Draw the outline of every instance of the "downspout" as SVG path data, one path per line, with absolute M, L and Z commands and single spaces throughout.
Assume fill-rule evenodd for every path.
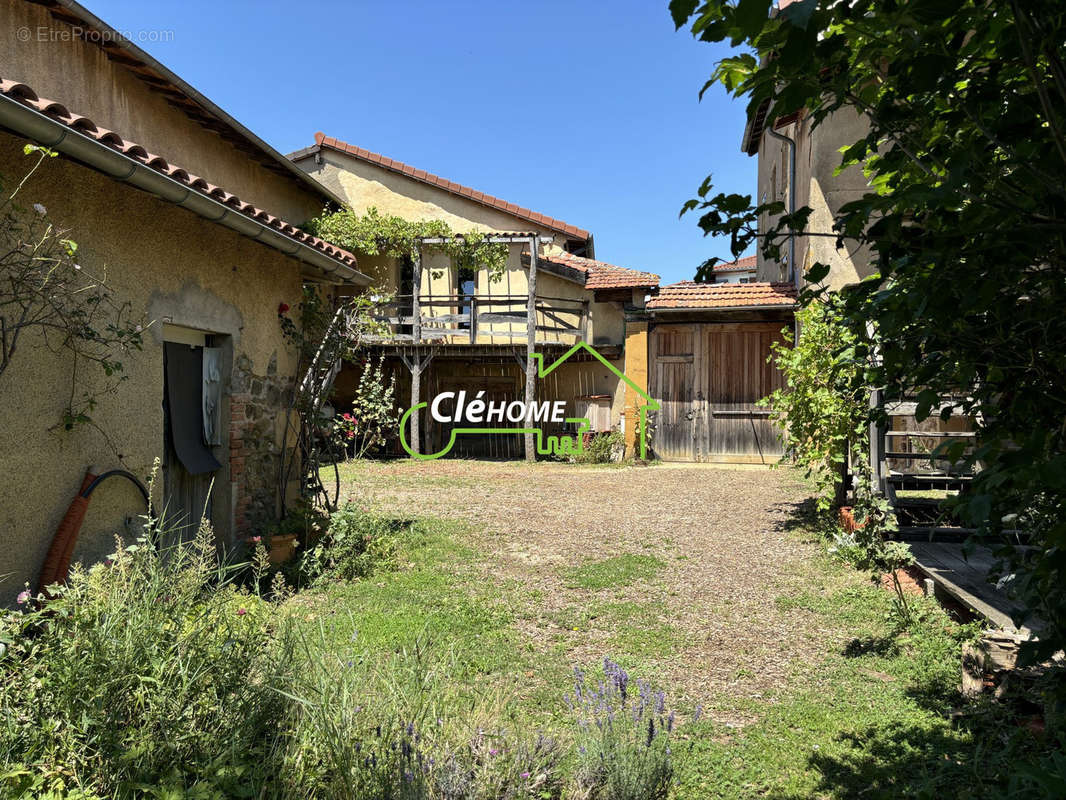
M 793 215 L 796 210 L 796 195 L 795 191 L 796 175 L 796 141 L 792 138 L 777 132 L 771 124 L 766 130 L 767 134 L 774 138 L 786 143 L 789 151 L 789 180 L 788 214 Z M 802 274 L 796 267 L 795 254 L 795 233 L 790 230 L 789 239 L 789 256 L 790 276 L 789 280 L 795 284 L 797 291 L 801 290 Z
M 51 118 L 4 95 L 0 95 L 0 125 L 58 151 L 123 183 L 127 183 L 235 231 L 305 263 L 319 271 L 327 281 L 369 285 L 370 278 L 308 245 L 289 237 L 259 221 L 232 209 L 212 198 Z
M 789 173 L 788 212 L 790 216 L 796 212 L 796 142 L 793 138 L 777 132 L 772 123 L 765 129 L 768 135 L 787 144 L 789 155 Z M 802 289 L 802 272 L 796 267 L 795 236 L 794 231 L 790 230 L 789 239 L 789 253 L 790 281 L 794 283 L 798 295 Z M 794 340 L 794 346 L 798 346 L 800 333 L 798 319 L 794 316 L 793 330 Z

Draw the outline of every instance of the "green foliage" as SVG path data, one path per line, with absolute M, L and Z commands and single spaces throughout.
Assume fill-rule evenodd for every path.
M 328 440 L 332 424 L 323 413 L 323 406 L 333 387 L 332 380 L 322 379 L 343 360 L 352 361 L 359 359 L 365 337 L 381 333 L 385 328 L 375 317 L 376 303 L 382 300 L 380 296 L 363 294 L 345 298 L 329 298 L 318 285 L 304 284 L 302 302 L 291 316 L 287 305 L 278 306 L 278 320 L 283 334 L 296 351 L 298 383 L 291 395 L 289 411 L 296 411 L 297 426 L 291 413 L 285 415 L 286 427 L 282 450 L 288 453 L 282 465 L 279 487 L 287 486 L 293 472 L 300 471 L 300 497 L 308 501 L 317 501 L 330 511 L 335 510 L 339 499 L 339 474 L 334 472 L 335 482 L 330 492 L 319 469 L 322 458 L 320 443 Z M 299 445 L 292 449 L 286 447 L 291 432 Z
M 625 554 L 602 560 L 588 563 L 570 572 L 569 581 L 572 586 L 587 589 L 594 590 L 627 585 L 639 580 L 651 580 L 664 565 L 664 561 L 652 556 L 637 554 Z
M 272 523 L 266 529 L 269 544 L 269 537 L 294 535 L 301 546 L 305 547 L 319 540 L 329 527 L 330 516 L 306 498 L 298 498 L 286 508 L 285 514 L 282 519 Z
M 857 528 L 850 534 L 855 567 L 869 572 L 873 580 L 880 581 L 884 575 L 888 576 L 895 594 L 894 609 L 898 618 L 903 621 L 910 621 L 913 609 L 900 580 L 899 571 L 911 565 L 914 559 L 908 543 L 888 539 L 887 535 L 897 529 L 895 518 L 887 499 L 872 490 L 868 463 L 860 460 L 856 465 L 855 484 L 852 510 Z
M 385 376 L 384 355 L 374 359 L 365 359 L 362 363 L 362 369 L 350 412 L 345 412 L 334 420 L 334 437 L 339 449 L 351 458 L 362 458 L 385 442 L 388 438 L 396 435 L 400 416 L 396 403 L 396 380 L 394 371 Z
M 772 408 L 774 420 L 783 435 L 786 457 L 804 469 L 807 477 L 813 478 L 819 491 L 818 502 L 824 510 L 833 502 L 850 449 L 857 448 L 866 439 L 865 426 L 868 402 L 857 380 L 865 365 L 856 357 L 856 342 L 843 321 L 837 304 L 830 298 L 824 303 L 814 302 L 796 313 L 801 335 L 794 348 L 790 343 L 774 342 L 771 358 L 782 373 L 786 382 L 785 388 L 777 390 L 762 403 Z
M 500 709 L 464 700 L 444 678 L 450 669 L 447 660 L 435 656 L 424 642 L 383 657 L 356 644 L 324 659 L 319 656 L 320 640 L 306 640 L 308 668 L 294 686 L 291 726 L 295 733 L 284 762 L 286 796 L 333 798 L 390 798 L 408 800 L 467 798 L 474 800 L 528 800 L 560 797 L 559 748 L 553 740 L 540 736 L 530 739 L 488 726 L 484 713 L 495 715 Z M 371 711 L 375 706 L 389 709 L 385 716 Z
M 370 255 L 383 255 L 398 258 L 414 258 L 418 253 L 421 238 L 443 238 L 452 240 L 442 244 L 422 245 L 425 249 L 448 254 L 457 268 L 476 269 L 483 268 L 487 270 L 491 280 L 498 280 L 504 273 L 508 251 L 507 245 L 485 242 L 485 234 L 477 232 L 456 233 L 442 220 L 409 221 L 397 216 L 381 214 L 374 206 L 361 216 L 349 208 L 333 213 L 326 213 L 312 221 L 308 227 L 312 233 L 343 248 Z
M 613 431 L 606 433 L 597 433 L 589 436 L 582 451 L 571 457 L 575 463 L 597 464 L 613 463 L 619 460 L 619 452 L 624 446 L 624 435 L 619 431 Z
M 69 431 L 81 425 L 95 425 L 92 414 L 102 396 L 114 393 L 125 379 L 124 359 L 142 348 L 146 319 L 134 315 L 131 302 L 117 300 L 103 275 L 94 275 L 79 262 L 78 247 L 68 231 L 56 225 L 42 204 L 34 202 L 30 208 L 23 207 L 20 193 L 46 161 L 57 156 L 56 152 L 34 145 L 26 145 L 23 153 L 36 159 L 20 182 L 8 191 L 0 206 L 0 379 L 4 376 L 24 335 L 41 341 L 46 348 L 69 361 L 69 392 L 62 415 L 54 427 Z M 83 365 L 93 368 L 90 375 Z
M 666 710 L 664 692 L 656 691 L 644 680 L 631 680 L 624 668 L 606 658 L 604 664 L 604 680 L 597 686 L 589 683 L 580 669 L 575 669 L 574 695 L 566 698 L 578 721 L 578 783 L 590 797 L 606 800 L 666 800 L 670 790 L 674 769 L 670 743 L 674 725 L 674 713 Z
M 685 209 L 703 212 L 699 222 L 705 233 L 729 236 L 735 255 L 757 241 L 768 258 L 778 258 L 790 232 L 833 239 L 851 252 L 869 251 L 876 275 L 844 292 L 843 317 L 860 346 L 870 347 L 868 330 L 877 331 L 880 359 L 864 369 L 863 381 L 897 395 L 921 392 L 921 410 L 962 411 L 977 421 L 978 445 L 967 460 L 982 469 L 955 507 L 963 520 L 997 542 L 1006 529 L 1019 527 L 1032 534 L 1032 551 L 1005 550 L 1018 599 L 1048 624 L 1032 656 L 1046 656 L 1066 643 L 1066 585 L 1061 579 L 1061 553 L 1066 540 L 1066 428 L 1062 425 L 1066 378 L 1066 70 L 1061 43 L 1066 39 L 1066 6 L 1056 0 L 1019 0 L 990 4 L 977 0 L 826 3 L 801 0 L 768 17 L 766 1 L 744 0 L 735 4 L 675 0 L 671 7 L 678 27 L 688 24 L 698 39 L 741 46 L 744 52 L 723 63 L 713 78 L 747 101 L 749 116 L 769 103 L 769 119 L 802 112 L 814 135 L 839 112 L 857 112 L 868 128 L 842 148 L 841 165 L 863 168 L 871 190 L 837 210 L 830 230 L 809 229 L 810 209 L 787 215 L 780 203 L 753 204 L 750 196 L 712 194 L 709 179 Z M 960 443 L 949 443 L 942 450 L 953 462 L 964 456 Z M 829 269 L 816 263 L 807 278 L 819 281 Z M 771 225 L 760 232 L 758 219 L 770 215 Z
M 232 574 L 216 565 L 213 531 L 203 522 L 195 541 L 161 552 L 154 544 L 166 537 L 163 530 L 151 522 L 141 540 L 88 571 L 74 568 L 67 586 L 41 609 L 30 608 L 0 617 L 0 638 L 8 647 L 0 662 L 0 794 L 8 798 L 54 791 L 59 796 L 77 797 L 79 789 L 105 796 L 132 796 L 143 790 L 180 793 L 189 789 L 194 797 L 243 796 L 243 787 L 263 781 L 262 761 L 269 755 L 284 702 L 274 688 L 285 686 L 291 674 L 291 642 L 284 627 L 276 628 L 263 601 L 228 582 Z
M 398 544 L 411 533 L 411 523 L 371 513 L 352 503 L 348 503 L 330 517 L 328 533 L 313 547 L 303 554 L 300 567 L 303 577 L 309 580 L 348 581 L 369 575 L 376 569 L 387 568 L 393 564 Z

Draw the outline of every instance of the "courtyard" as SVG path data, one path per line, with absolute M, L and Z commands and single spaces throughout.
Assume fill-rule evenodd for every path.
M 810 512 L 809 490 L 794 470 L 676 465 L 614 467 L 451 460 L 432 462 L 354 462 L 342 467 L 342 498 L 374 514 L 419 521 L 423 535 L 405 546 L 394 569 L 297 595 L 289 605 L 337 644 L 358 640 L 360 652 L 411 653 L 428 649 L 445 660 L 435 675 L 479 711 L 516 727 L 554 730 L 566 713 L 563 695 L 572 690 L 574 666 L 596 673 L 606 657 L 664 690 L 680 721 L 678 797 L 790 797 L 895 796 L 927 791 L 971 793 L 1000 782 L 1010 751 L 1031 741 L 995 715 L 954 722 L 961 642 L 973 631 L 922 599 L 918 621 L 902 627 L 891 613 L 891 595 L 833 555 Z M 992 732 L 1008 744 L 996 758 L 974 758 Z

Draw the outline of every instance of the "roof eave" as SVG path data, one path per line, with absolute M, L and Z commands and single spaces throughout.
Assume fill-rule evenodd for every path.
M 316 275 L 328 281 L 366 286 L 370 284 L 369 277 L 325 253 L 231 208 L 215 199 L 160 172 L 5 95 L 0 95 L 0 125 L 20 136 L 25 136 L 92 168 L 119 182 L 126 183 L 226 227 L 314 267 L 317 271 Z
M 465 189 L 466 187 L 420 170 L 426 177 L 406 171 L 405 167 L 412 169 L 408 165 L 393 159 L 386 159 L 391 163 L 383 163 L 351 151 L 357 148 L 334 138 L 317 132 L 315 144 L 290 153 L 287 157 L 295 167 L 296 162 L 326 150 L 330 150 L 405 177 L 409 179 L 441 190 L 494 210 L 525 220 L 562 236 L 569 240 L 584 243 L 588 252 L 593 250 L 592 233 L 555 219 L 558 225 L 534 217 L 548 217 L 526 209 L 530 214 L 520 213 L 522 207 L 501 200 L 514 209 L 489 203 L 476 197 L 451 188 L 450 183 Z M 346 146 L 340 148 L 329 140 Z M 473 192 L 478 195 L 486 195 L 482 192 Z

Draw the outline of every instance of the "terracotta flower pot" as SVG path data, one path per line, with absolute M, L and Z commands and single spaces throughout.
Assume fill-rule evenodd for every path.
M 287 535 L 275 535 L 270 538 L 270 547 L 268 556 L 271 564 L 276 566 L 284 563 L 290 560 L 295 553 L 297 545 L 297 537 L 293 534 Z
M 841 526 L 846 533 L 852 533 L 863 526 L 856 522 L 853 512 L 852 507 L 848 506 L 842 506 L 839 510 L 839 521 Z

